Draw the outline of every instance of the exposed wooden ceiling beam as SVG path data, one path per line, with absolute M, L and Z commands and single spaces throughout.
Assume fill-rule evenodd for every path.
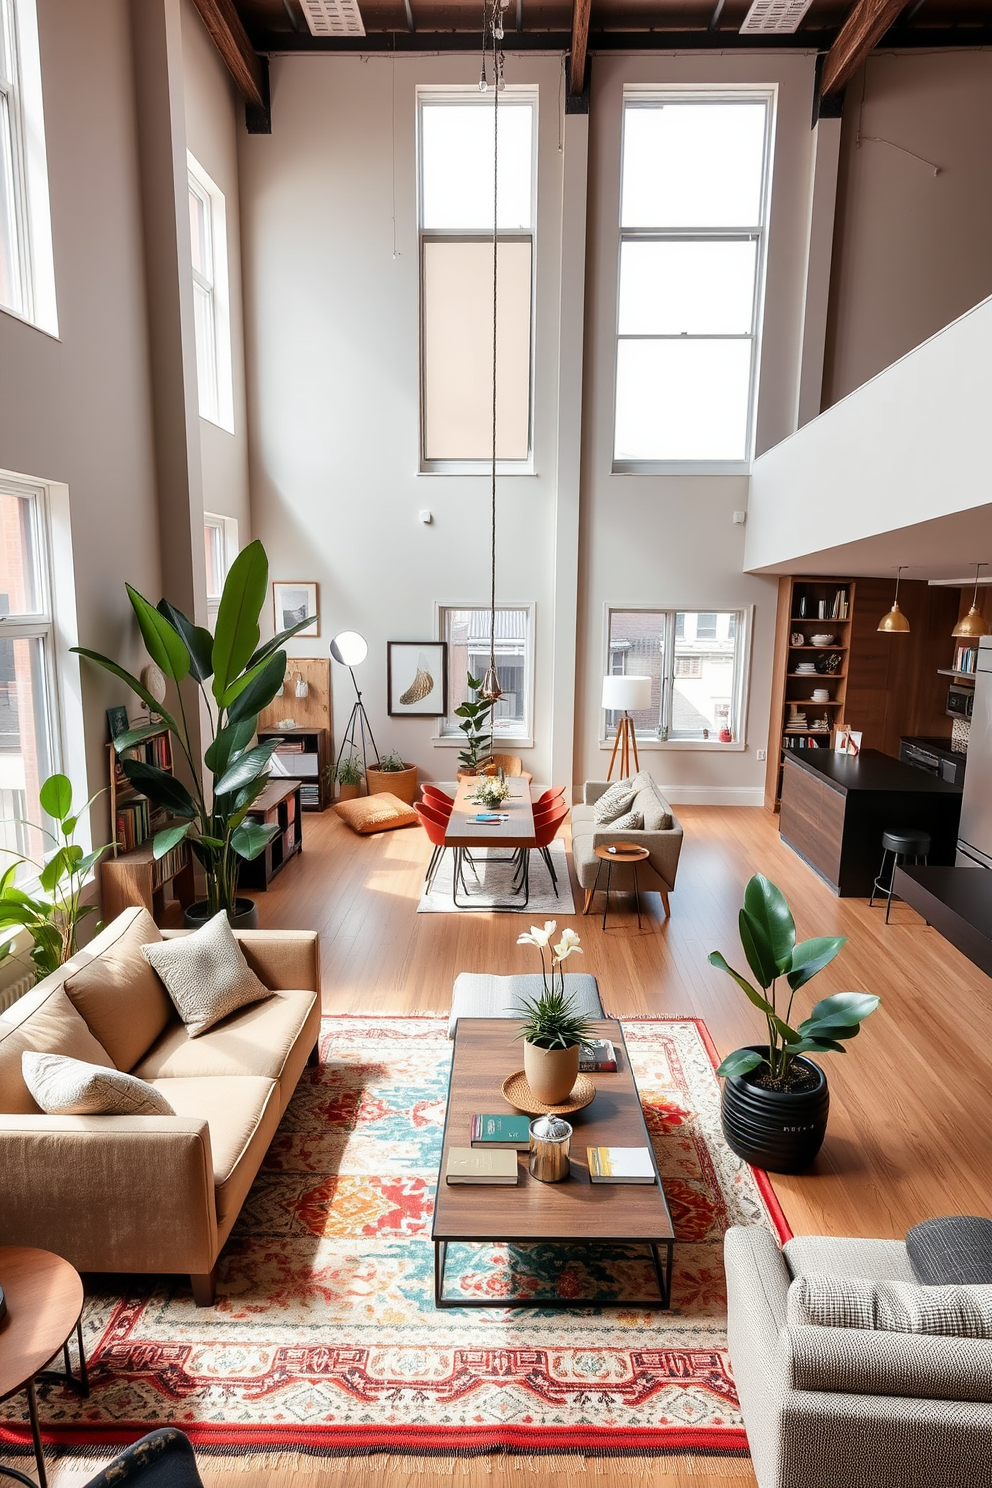
M 895 21 L 905 6 L 907 0 L 857 0 L 850 12 L 828 53 L 823 67 L 821 83 L 821 96 L 825 97 L 838 92 L 845 86 L 861 63 Z
M 573 8 L 571 38 L 569 90 L 573 96 L 580 96 L 584 90 L 591 6 L 591 0 L 573 0 Z
M 232 0 L 194 0 L 195 5 L 239 91 L 247 103 L 258 109 L 268 109 L 268 100 L 262 64 L 249 39 Z

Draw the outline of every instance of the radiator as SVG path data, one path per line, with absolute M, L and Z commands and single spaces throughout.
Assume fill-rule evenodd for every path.
M 8 983 L 0 988 L 0 1015 L 4 1012 L 35 985 L 36 977 L 34 971 L 21 975 L 17 980 Z

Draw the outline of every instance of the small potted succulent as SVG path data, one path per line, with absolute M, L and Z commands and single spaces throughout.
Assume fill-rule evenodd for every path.
M 524 1072 L 531 1091 L 538 1101 L 550 1106 L 559 1105 L 567 1100 L 577 1079 L 581 1045 L 595 1038 L 595 1028 L 586 1016 L 576 1010 L 573 996 L 565 994 L 563 964 L 572 953 L 582 954 L 578 934 L 570 928 L 564 929 L 558 943 L 551 947 L 550 970 L 544 954 L 557 927 L 553 921 L 519 936 L 516 943 L 536 946 L 541 954 L 543 991 L 537 998 L 523 999 L 520 1009 L 526 1019 L 516 1037 L 524 1040 Z M 556 988 L 555 971 L 559 974 Z
M 355 799 L 359 794 L 364 773 L 362 764 L 357 754 L 353 753 L 339 761 L 334 772 L 328 766 L 328 771 L 336 780 L 338 784 L 338 799 L 343 800 Z
M 391 750 L 381 756 L 374 767 L 369 767 L 366 773 L 366 778 L 369 795 L 388 792 L 409 805 L 413 804 L 417 788 L 417 766 L 404 761 L 397 751 Z
M 859 1034 L 861 1022 L 880 1005 L 876 995 L 852 992 L 837 993 L 816 1003 L 809 1017 L 792 1025 L 795 995 L 840 952 L 846 937 L 818 937 L 797 943 L 793 917 L 782 892 L 760 873 L 747 883 L 738 926 L 743 950 L 758 987 L 729 966 L 721 952 L 710 952 L 709 963 L 730 975 L 748 999 L 765 1016 L 768 1043 L 737 1049 L 725 1058 L 716 1073 L 725 1078 L 722 1109 L 723 1133 L 732 1151 L 754 1165 L 775 1172 L 798 1172 L 811 1164 L 825 1136 L 829 1099 L 826 1076 L 817 1064 L 804 1056 L 809 1053 L 846 1052 L 843 1043 Z M 788 993 L 777 993 L 781 977 L 788 982 Z

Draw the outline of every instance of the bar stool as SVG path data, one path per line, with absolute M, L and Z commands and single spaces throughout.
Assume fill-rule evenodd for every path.
M 912 829 L 890 829 L 882 833 L 883 856 L 878 875 L 874 880 L 868 907 L 873 906 L 875 892 L 886 897 L 885 923 L 889 923 L 894 876 L 897 867 L 912 858 L 915 863 L 927 863 L 931 842 L 930 836 L 923 831 Z M 891 853 L 892 859 L 887 881 L 885 877 L 887 859 Z

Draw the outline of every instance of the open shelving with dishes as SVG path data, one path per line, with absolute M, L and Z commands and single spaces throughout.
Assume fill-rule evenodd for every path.
M 154 835 L 174 820 L 133 786 L 124 772 L 122 760 L 110 742 L 108 766 L 111 828 L 113 836 L 112 855 L 104 860 L 101 869 L 103 918 L 110 920 L 129 906 L 142 905 L 155 916 L 161 916 L 165 906 L 165 889 L 170 883 L 183 908 L 194 901 L 195 893 L 192 861 L 186 843 L 181 843 L 157 861 L 152 850 Z M 174 774 L 171 733 L 165 726 L 125 752 L 127 758 L 140 760 Z

